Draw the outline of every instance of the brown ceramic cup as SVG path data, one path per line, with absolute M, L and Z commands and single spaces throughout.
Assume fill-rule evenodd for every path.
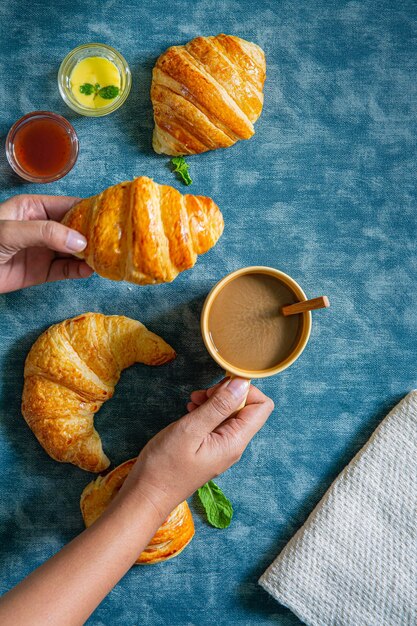
M 294 363 L 302 353 L 307 344 L 311 332 L 312 318 L 310 311 L 300 314 L 300 327 L 297 339 L 290 352 L 285 358 L 268 369 L 256 370 L 242 369 L 226 361 L 218 351 L 212 340 L 209 329 L 209 316 L 214 301 L 224 287 L 232 281 L 245 274 L 265 274 L 273 277 L 288 288 L 294 295 L 296 301 L 303 301 L 307 300 L 305 293 L 297 282 L 287 274 L 274 268 L 262 266 L 252 266 L 237 270 L 227 275 L 216 284 L 208 294 L 203 307 L 201 317 L 201 330 L 204 343 L 209 353 L 221 368 L 225 370 L 226 375 L 239 377 L 248 379 L 269 377 L 281 372 Z

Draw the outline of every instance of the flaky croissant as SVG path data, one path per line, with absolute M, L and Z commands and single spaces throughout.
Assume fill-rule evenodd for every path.
M 153 147 L 156 152 L 171 155 L 195 154 L 232 145 L 241 139 L 248 139 L 255 133 L 253 124 L 260 116 L 263 104 L 263 90 L 266 68 L 264 51 L 257 45 L 235 36 L 220 34 L 214 37 L 197 37 L 185 45 L 171 47 L 159 57 L 153 70 L 151 90 L 155 125 L 153 136 Z
M 147 547 L 136 560 L 136 564 L 152 564 L 167 560 L 176 556 L 189 544 L 194 535 L 194 525 L 191 512 L 185 500 L 174 509 L 157 532 Z M 88 484 L 82 493 L 80 504 L 82 514 L 86 527 L 90 526 L 99 518 L 121 487 L 126 477 L 137 459 L 132 459 L 120 465 L 104 477 L 100 477 Z
M 181 272 L 194 266 L 198 255 L 207 252 L 219 239 L 224 227 L 222 215 L 216 204 L 208 197 L 189 195 L 183 195 L 172 187 L 158 184 L 148 177 L 140 177 L 130 182 L 124 182 L 109 188 L 97 195 L 83 200 L 77 204 L 66 214 L 63 223 L 85 235 L 89 244 L 78 256 L 84 259 L 101 276 L 115 280 L 124 280 L 139 284 L 154 284 L 172 281 Z
M 68 462 L 88 471 L 101 472 L 111 463 L 103 451 L 100 437 L 94 427 L 93 416 L 113 394 L 122 370 L 137 362 L 149 365 L 161 365 L 175 358 L 175 352 L 162 338 L 149 331 L 138 321 L 122 316 L 107 316 L 96 313 L 87 313 L 52 326 L 39 337 L 30 350 L 25 363 L 22 411 L 24 418 L 47 453 L 57 461 Z

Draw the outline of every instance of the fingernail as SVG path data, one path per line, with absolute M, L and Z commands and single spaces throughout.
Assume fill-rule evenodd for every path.
M 76 231 L 70 230 L 67 235 L 66 246 L 68 250 L 75 252 L 79 252 L 85 249 L 87 245 L 87 241 L 85 237 Z
M 232 378 L 227 385 L 227 387 L 230 391 L 235 397 L 237 399 L 241 398 L 248 392 L 250 381 L 246 379 L 238 378 Z

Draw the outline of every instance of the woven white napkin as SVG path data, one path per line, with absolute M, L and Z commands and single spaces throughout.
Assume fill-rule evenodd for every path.
M 381 423 L 368 442 L 336 479 L 305 523 L 258 581 L 273 597 L 289 608 L 304 622 L 310 626 L 417 626 L 417 391 L 413 391 L 404 398 Z

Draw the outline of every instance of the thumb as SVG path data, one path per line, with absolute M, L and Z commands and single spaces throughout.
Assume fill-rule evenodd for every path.
M 238 410 L 243 401 L 245 401 L 250 385 L 250 381 L 240 378 L 232 378 L 216 389 L 206 402 L 189 414 L 189 418 L 197 419 L 202 428 L 206 432 L 211 432 L 220 424 Z
M 52 220 L 42 220 L 20 221 L 4 220 L 0 222 L 0 251 L 12 254 L 29 247 L 46 247 L 58 252 L 74 254 L 83 250 L 87 244 L 85 237 L 76 231 Z

